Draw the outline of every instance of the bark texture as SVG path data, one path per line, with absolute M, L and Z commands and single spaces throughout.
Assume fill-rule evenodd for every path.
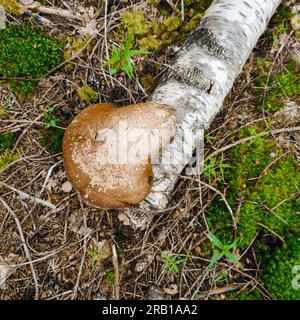
M 177 132 L 173 141 L 163 150 L 160 163 L 153 165 L 155 178 L 152 190 L 148 197 L 140 204 L 140 208 L 127 210 L 127 214 L 134 226 L 141 227 L 145 226 L 147 221 L 156 213 L 160 212 L 167 207 L 174 186 L 184 168 L 191 161 L 191 150 L 195 149 L 197 140 L 203 138 L 196 134 L 207 129 L 216 115 L 220 111 L 225 97 L 229 92 L 259 38 L 265 30 L 273 14 L 281 1 L 277 0 L 215 0 L 207 11 L 200 23 L 178 53 L 176 63 L 170 67 L 163 82 L 156 88 L 149 101 L 164 104 L 176 110 Z M 184 144 L 184 152 L 182 152 L 182 140 Z

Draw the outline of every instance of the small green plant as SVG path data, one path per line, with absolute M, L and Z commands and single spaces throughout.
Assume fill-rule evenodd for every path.
M 56 112 L 54 107 L 50 107 L 47 112 L 44 113 L 44 117 L 45 121 L 47 127 L 51 127 L 56 128 L 59 123 L 61 122 L 61 118 L 56 115 Z
M 133 56 L 142 55 L 148 54 L 148 52 L 143 50 L 132 50 L 130 49 L 133 44 L 134 40 L 134 32 L 131 32 L 125 45 L 119 48 L 119 50 L 114 44 L 112 47 L 113 56 L 106 62 L 102 66 L 110 65 L 111 67 L 110 71 L 110 75 L 114 75 L 119 72 L 124 71 L 130 80 L 131 79 L 132 79 L 134 71 L 134 63 L 132 59 Z
M 285 21 L 283 21 L 277 28 L 273 36 L 273 47 L 276 47 L 279 41 L 279 35 L 284 32 L 287 32 L 287 30 L 285 26 Z
M 249 144 L 251 145 L 252 143 L 257 144 L 261 146 L 263 146 L 265 142 L 265 139 L 261 136 L 257 136 L 255 137 L 251 140 Z
M 226 271 L 222 271 L 222 273 L 221 271 L 215 279 L 214 278 L 214 283 L 223 282 L 223 281 L 227 282 L 228 278 L 228 272 Z
M 212 268 L 215 263 L 225 256 L 235 264 L 240 266 L 241 265 L 237 258 L 230 252 L 230 250 L 236 248 L 237 243 L 236 239 L 233 243 L 226 245 L 224 245 L 215 235 L 210 232 L 208 232 L 208 236 L 213 245 L 214 248 L 213 253 L 210 264 L 210 268 Z
M 217 139 L 217 137 L 209 135 L 205 135 L 205 137 L 204 137 L 207 142 L 211 143 Z
M 101 257 L 101 253 L 100 253 L 95 249 L 90 249 L 92 250 L 88 250 L 88 252 L 89 262 L 93 270 L 95 267 L 97 262 L 101 261 L 102 255 Z
M 115 236 L 115 240 L 117 245 L 118 251 L 118 255 L 120 258 L 124 258 L 126 254 L 124 247 L 125 237 L 122 233 L 120 233 Z
M 231 165 L 224 163 L 224 157 L 223 153 L 222 153 L 220 161 L 217 164 L 217 160 L 214 157 L 209 159 L 208 162 L 204 163 L 204 168 L 203 173 L 204 177 L 208 178 L 209 182 L 211 182 L 213 176 L 214 179 L 215 178 L 217 177 L 217 169 L 219 169 L 220 176 L 221 176 L 224 181 L 224 169 L 232 167 L 231 166 Z
M 107 272 L 105 277 L 108 282 L 113 282 L 115 278 L 115 272 L 113 271 L 109 271 Z
M 40 141 L 43 146 L 47 147 L 47 148 L 51 154 L 56 154 L 61 152 L 62 150 L 62 142 L 65 130 L 61 128 L 58 127 L 62 119 L 61 118 L 58 114 L 58 111 L 54 109 L 56 108 L 50 107 L 44 114 L 45 127 L 42 130 L 41 134 L 42 136 Z
M 164 267 L 167 271 L 168 274 L 170 274 L 174 271 L 179 273 L 181 265 L 185 265 L 187 262 L 187 258 L 184 258 L 180 259 L 177 255 L 169 256 L 163 252 L 161 252 L 161 255 L 164 263 Z

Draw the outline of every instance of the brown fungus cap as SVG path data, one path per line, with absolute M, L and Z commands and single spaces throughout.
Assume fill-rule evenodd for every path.
M 119 209 L 132 206 L 142 201 L 150 193 L 153 179 L 152 162 L 157 157 L 164 146 L 169 143 L 175 132 L 175 116 L 174 111 L 163 105 L 152 103 L 142 103 L 123 107 L 119 107 L 109 104 L 99 104 L 88 107 L 75 117 L 65 133 L 63 141 L 63 154 L 66 173 L 69 180 L 81 197 L 83 201 L 93 206 L 104 208 Z

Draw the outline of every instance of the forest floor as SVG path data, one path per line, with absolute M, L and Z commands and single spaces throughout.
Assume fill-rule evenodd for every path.
M 50 0 L 41 1 L 47 8 L 55 6 L 73 13 L 67 17 L 51 14 L 41 16 L 47 19 L 42 24 L 34 14 L 30 17 L 20 13 L 13 1 L 0 0 L 7 10 L 7 27 L 0 31 L 0 269 L 5 278 L 5 284 L 0 285 L 0 299 L 142 299 L 163 297 L 167 299 L 300 299 L 300 288 L 294 280 L 300 261 L 299 230 L 300 196 L 300 97 L 299 70 L 300 56 L 299 31 L 295 30 L 296 20 L 291 11 L 296 1 L 284 1 L 255 48 L 225 101 L 223 111 L 218 115 L 206 136 L 204 172 L 200 176 L 180 178 L 168 209 L 153 219 L 146 229 L 141 230 L 126 226 L 119 220 L 117 211 L 97 209 L 81 204 L 75 191 L 70 189 L 67 183 L 62 157 L 61 144 L 65 128 L 81 110 L 92 103 L 107 102 L 122 106 L 145 101 L 159 82 L 164 72 L 172 62 L 176 50 L 199 21 L 211 1 L 192 0 L 178 1 L 137 1 L 133 0 L 113 1 L 72 1 Z M 132 48 L 150 52 L 134 56 L 134 69 L 117 70 L 123 65 L 103 65 L 113 55 L 112 46 L 123 47 L 131 36 L 133 25 L 135 30 Z

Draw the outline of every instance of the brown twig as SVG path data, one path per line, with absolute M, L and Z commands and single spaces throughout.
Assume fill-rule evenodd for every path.
M 260 137 L 272 134 L 272 135 L 277 134 L 289 132 L 300 131 L 300 126 L 298 126 L 296 127 L 285 128 L 270 130 L 271 131 L 262 132 L 252 136 L 246 137 L 235 142 L 227 145 L 213 152 L 206 157 L 206 160 L 210 158 L 220 154 L 227 150 L 232 148 L 233 147 L 244 143 L 252 140 L 258 137 Z
M 113 242 L 112 247 L 112 254 L 113 264 L 115 272 L 115 277 L 114 281 L 115 287 L 115 300 L 120 300 L 120 287 L 119 270 L 118 258 L 117 253 L 116 246 Z
M 17 226 L 18 231 L 22 242 L 22 245 L 24 249 L 26 257 L 29 263 L 33 278 L 35 286 L 35 299 L 37 300 L 39 297 L 39 285 L 37 276 L 32 260 L 30 252 L 27 245 L 21 224 L 17 216 L 4 200 L 1 196 L 0 201 L 6 209 L 11 215 L 14 219 Z

